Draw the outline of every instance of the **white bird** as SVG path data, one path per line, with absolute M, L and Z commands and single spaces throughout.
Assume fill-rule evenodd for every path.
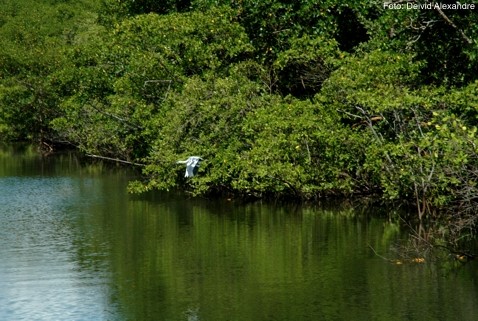
M 192 156 L 187 159 L 188 160 L 180 161 L 175 162 L 178 164 L 186 164 L 186 168 L 185 177 L 193 177 L 197 172 L 200 165 L 200 163 L 203 159 L 201 157 L 197 156 Z

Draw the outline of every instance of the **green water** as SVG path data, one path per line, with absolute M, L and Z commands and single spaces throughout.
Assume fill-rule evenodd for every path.
M 391 256 L 390 245 L 406 235 L 385 219 L 379 218 L 370 210 L 351 209 L 344 206 L 287 206 L 261 203 L 242 205 L 236 201 L 193 199 L 186 195 L 150 194 L 141 197 L 126 195 L 125 186 L 133 173 L 122 167 L 113 167 L 98 163 L 86 165 L 70 153 L 42 158 L 29 148 L 22 149 L 4 148 L 0 150 L 0 320 L 167 320 L 204 321 L 239 320 L 248 321 L 283 320 L 476 320 L 478 315 L 478 267 L 474 262 L 452 271 L 444 271 L 434 264 L 392 264 L 375 255 L 369 246 L 385 256 Z

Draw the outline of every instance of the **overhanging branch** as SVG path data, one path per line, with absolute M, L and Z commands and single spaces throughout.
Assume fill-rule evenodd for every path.
M 459 32 L 461 36 L 468 44 L 472 44 L 473 42 L 473 40 L 466 36 L 466 34 L 460 29 L 447 17 L 443 11 L 439 6 L 436 6 L 434 7 L 440 15 L 445 21 Z

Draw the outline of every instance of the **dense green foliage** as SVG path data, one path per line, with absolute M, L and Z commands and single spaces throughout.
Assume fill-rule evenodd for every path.
M 478 120 L 478 27 L 476 10 L 390 9 L 372 1 L 251 0 L 131 1 L 105 0 L 98 6 L 96 1 L 8 1 L 0 4 L 0 133 L 4 140 L 34 140 L 49 147 L 61 142 L 71 144 L 88 153 L 144 164 L 144 181 L 131 184 L 131 190 L 168 189 L 187 186 L 199 194 L 215 192 L 247 195 L 257 197 L 277 195 L 310 198 L 328 195 L 371 194 L 409 202 L 417 207 L 419 216 L 437 217 L 441 209 L 453 209 L 453 229 L 474 226 L 475 218 L 478 166 L 476 128 Z M 195 154 L 206 158 L 197 176 L 187 180 L 182 177 L 184 169 L 174 161 Z M 425 4 L 429 1 L 409 0 L 401 4 Z

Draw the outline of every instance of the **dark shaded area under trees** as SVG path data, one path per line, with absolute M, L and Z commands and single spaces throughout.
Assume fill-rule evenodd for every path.
M 0 133 L 4 141 L 28 140 L 50 148 L 63 144 L 74 146 L 83 152 L 143 164 L 144 181 L 131 183 L 130 189 L 136 192 L 159 189 L 189 188 L 198 194 L 223 193 L 253 197 L 288 197 L 310 199 L 327 196 L 375 195 L 385 200 L 403 202 L 416 206 L 418 217 L 447 222 L 443 227 L 443 235 L 473 234 L 476 227 L 478 159 L 477 154 L 478 90 L 478 14 L 476 10 L 406 9 L 389 9 L 383 3 L 366 0 L 288 1 L 219 0 L 161 1 L 146 0 L 60 1 L 25 1 L 5 0 L 0 5 Z M 196 177 L 185 181 L 182 168 L 173 163 L 189 155 L 201 155 L 205 160 Z M 401 4 L 428 4 L 425 0 L 395 1 Z

